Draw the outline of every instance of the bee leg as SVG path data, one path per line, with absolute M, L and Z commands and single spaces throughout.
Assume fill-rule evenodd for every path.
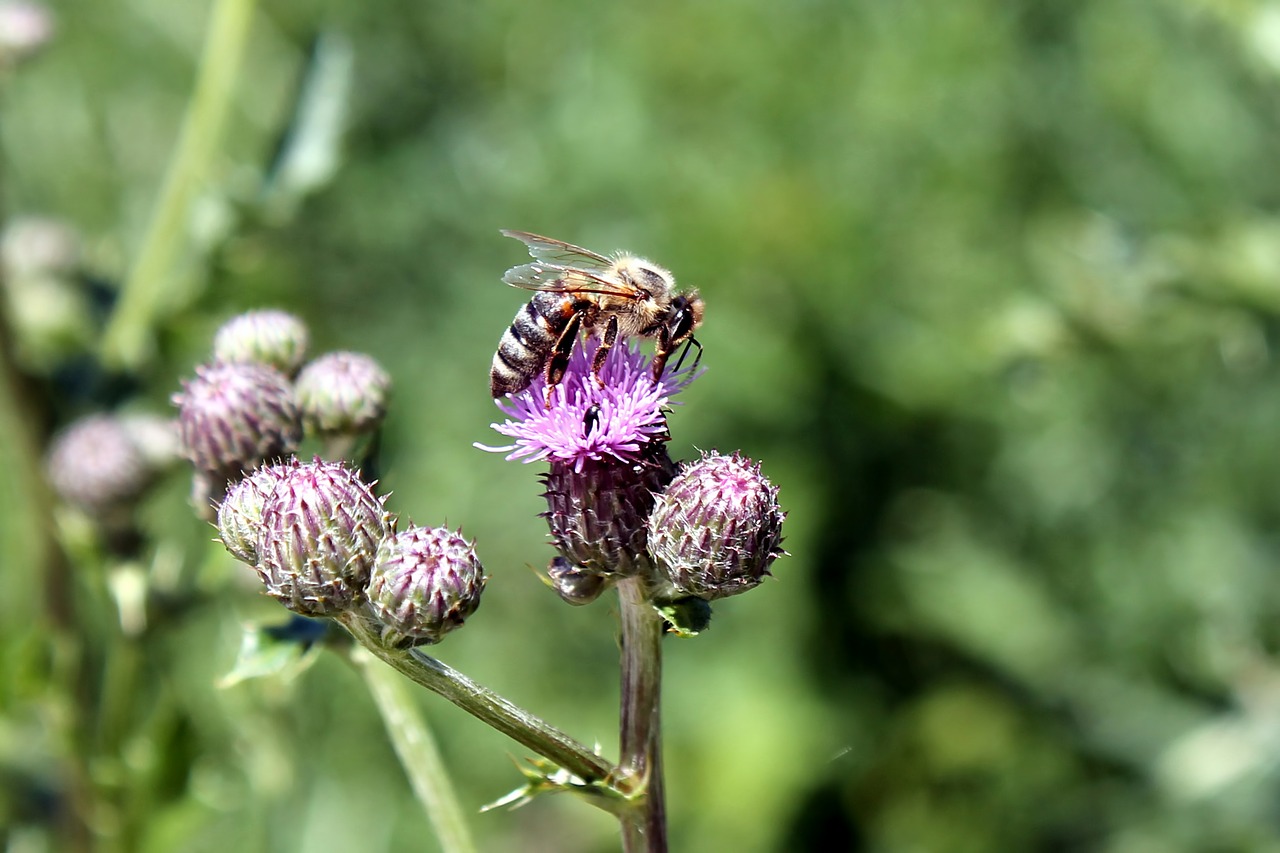
M 581 324 L 581 313 L 574 313 L 556 342 L 550 358 L 547 362 L 544 374 L 545 386 L 545 405 L 547 409 L 551 409 L 551 396 L 554 389 L 563 379 Z
M 619 332 L 619 322 L 617 316 L 611 316 L 608 321 L 599 346 L 593 357 L 592 366 L 592 374 L 598 384 L 603 385 L 600 375 L 609 352 L 615 343 Z
M 667 329 L 663 328 L 659 331 L 658 339 L 652 364 L 652 376 L 655 383 L 660 381 L 668 359 L 671 353 L 670 337 Z

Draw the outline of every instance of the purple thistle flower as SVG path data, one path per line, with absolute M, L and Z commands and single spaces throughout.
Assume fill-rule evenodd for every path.
M 545 407 L 545 380 L 538 376 L 526 390 L 496 403 L 509 419 L 504 423 L 491 425 L 496 431 L 515 440 L 513 444 L 501 447 L 475 446 L 486 451 L 507 453 L 506 460 L 522 459 L 525 463 L 547 460 L 563 464 L 580 473 L 588 463 L 634 463 L 641 460 L 647 447 L 668 437 L 664 408 L 674 403 L 673 398 L 703 372 L 691 365 L 680 370 L 668 370 L 658 382 L 652 380 L 651 358 L 643 355 L 637 342 L 619 342 L 609 353 L 599 376 L 603 385 L 591 375 L 591 363 L 600 341 L 590 338 L 573 350 L 562 382 L 552 390 L 550 408 Z

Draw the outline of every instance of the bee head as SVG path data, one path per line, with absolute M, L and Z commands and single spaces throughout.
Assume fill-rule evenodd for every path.
M 691 337 L 694 330 L 700 326 L 703 320 L 705 304 L 703 299 L 698 295 L 697 291 L 690 291 L 683 293 L 677 294 L 672 301 L 668 322 L 668 337 L 673 346 Z

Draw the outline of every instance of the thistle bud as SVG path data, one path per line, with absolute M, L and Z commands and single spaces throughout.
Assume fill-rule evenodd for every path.
M 631 576 L 650 570 L 652 565 L 648 555 L 646 521 L 654 505 L 654 495 L 670 482 L 674 468 L 662 445 L 655 445 L 647 452 L 643 461 L 636 463 L 602 462 L 587 461 L 578 471 L 572 464 L 554 461 L 544 479 L 548 509 L 542 515 L 547 519 L 554 546 L 571 564 L 594 574 L 617 577 Z
M 272 495 L 277 485 L 287 478 L 291 469 L 286 465 L 266 465 L 229 488 L 225 498 L 219 505 L 217 515 L 217 525 L 220 538 L 227 550 L 238 560 L 251 566 L 257 567 L 263 526 L 262 515 L 266 499 Z
M 150 481 L 153 470 L 121 421 L 115 416 L 100 414 L 86 417 L 71 424 L 53 439 L 48 459 L 47 468 L 50 485 L 61 499 L 95 516 L 102 516 L 119 507 L 126 505 L 139 495 Z
M 184 455 L 198 470 L 224 482 L 254 469 L 265 459 L 290 454 L 301 440 L 301 424 L 291 385 L 285 376 L 273 368 L 261 364 L 242 363 L 196 367 L 196 379 L 184 382 L 184 391 L 172 397 L 179 410 L 179 431 Z
M 354 352 L 333 352 L 320 357 L 303 368 L 296 381 L 297 398 L 307 427 L 323 435 L 359 435 L 375 430 L 385 416 L 391 383 L 389 375 L 371 356 Z
M 370 487 L 360 479 L 357 472 L 340 464 L 316 460 L 305 465 L 294 461 L 284 467 L 284 476 L 264 500 L 261 514 L 262 528 L 258 551 L 258 569 L 269 594 L 295 612 L 310 616 L 332 616 L 350 608 L 362 599 L 380 541 L 394 529 L 394 522 Z
M 402 647 L 440 642 L 446 633 L 460 626 L 477 608 L 487 579 L 471 543 L 460 535 L 441 528 L 411 527 L 401 533 L 387 536 L 379 546 L 367 593 L 371 609 L 384 626 L 384 639 L 391 645 Z
M 165 469 L 181 459 L 181 447 L 176 419 L 167 418 L 145 413 L 121 414 L 120 424 L 151 467 L 157 470 Z
M 227 363 L 258 363 L 273 367 L 287 376 L 294 375 L 303 362 L 308 341 L 308 332 L 304 323 L 292 314 L 277 310 L 260 310 L 245 313 L 232 318 L 219 328 L 214 337 L 213 352 L 215 361 Z
M 682 593 L 710 600 L 744 592 L 759 584 L 772 562 L 786 552 L 781 549 L 783 514 L 777 502 L 778 490 L 761 474 L 760 467 L 738 454 L 725 456 L 712 452 L 684 468 L 658 498 L 648 524 L 649 550 L 673 586 Z

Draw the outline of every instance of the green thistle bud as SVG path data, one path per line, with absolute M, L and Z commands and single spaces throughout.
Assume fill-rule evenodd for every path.
M 232 318 L 219 328 L 214 337 L 213 351 L 214 361 L 226 363 L 258 363 L 273 367 L 287 376 L 293 376 L 303 362 L 308 342 L 308 332 L 304 323 L 294 315 L 278 310 L 260 310 L 245 313 Z
M 658 499 L 648 523 L 649 546 L 654 557 L 674 587 L 684 593 L 709 600 L 742 593 L 759 584 L 772 562 L 785 553 L 781 548 L 784 515 L 777 503 L 778 490 L 762 474 L 758 465 L 739 455 L 725 456 L 712 452 L 682 469 Z
M 225 498 L 218 507 L 217 524 L 220 538 L 227 550 L 238 560 L 251 566 L 257 567 L 263 527 L 262 514 L 266 499 L 272 495 L 277 485 L 287 478 L 291 469 L 286 465 L 267 465 L 230 487 Z
M 655 443 L 639 463 L 587 460 L 579 466 L 554 460 L 544 479 L 548 509 L 542 515 L 547 519 L 554 546 L 571 564 L 591 573 L 613 577 L 633 576 L 652 569 L 648 554 L 646 521 L 654 505 L 655 493 L 662 490 L 671 479 L 674 468 L 663 446 Z
M 367 593 L 371 610 L 384 625 L 384 639 L 391 645 L 402 647 L 440 642 L 446 633 L 460 626 L 477 608 L 487 579 L 471 543 L 460 535 L 441 528 L 411 527 L 401 533 L 387 536 L 379 546 Z
M 174 396 L 173 401 L 179 408 L 179 430 L 184 456 L 212 480 L 239 479 L 242 473 L 255 469 L 263 460 L 293 452 L 301 438 L 301 423 L 292 388 L 286 377 L 274 368 L 258 364 L 245 363 L 197 366 L 195 379 L 184 382 L 184 391 Z
M 54 438 L 47 461 L 48 478 L 56 494 L 63 500 L 94 516 L 101 517 L 130 504 L 151 481 L 154 470 L 120 419 L 111 415 L 100 414 L 86 417 L 71 424 Z
M 305 366 L 297 378 L 296 387 L 297 398 L 307 427 L 323 435 L 358 435 L 370 432 L 380 425 L 386 413 L 391 381 L 385 370 L 371 356 L 353 352 L 333 352 L 320 357 Z
M 369 486 L 362 481 L 354 469 L 319 460 L 303 465 L 294 460 L 284 467 L 284 477 L 264 500 L 261 514 L 262 529 L 258 552 L 258 568 L 269 594 L 295 612 L 310 616 L 333 616 L 356 605 L 362 598 L 379 544 L 394 528 L 394 521 Z

